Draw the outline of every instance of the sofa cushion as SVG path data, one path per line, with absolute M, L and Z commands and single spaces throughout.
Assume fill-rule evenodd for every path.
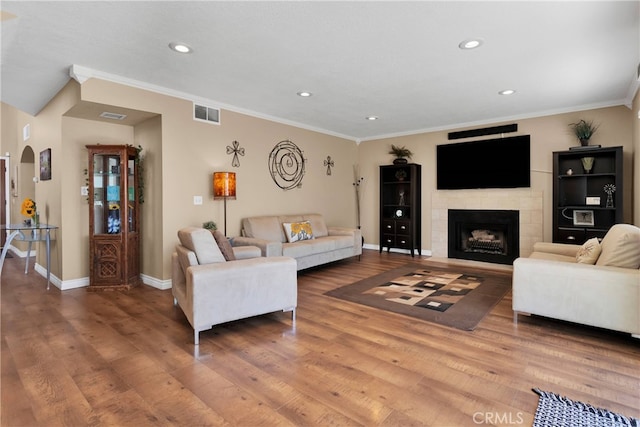
M 211 232 L 203 228 L 188 227 L 178 231 L 178 237 L 182 245 L 195 253 L 199 264 L 207 264 L 221 262 L 225 262 L 225 259 L 220 250 Z
M 245 237 L 255 238 L 269 241 L 286 242 L 284 232 L 277 216 L 259 216 L 255 217 L 251 217 L 243 219 L 243 229 Z
M 306 220 L 310 222 L 316 238 L 328 236 L 328 228 L 322 215 L 320 214 L 304 214 L 303 216 L 304 220 Z
M 213 233 L 214 238 L 218 246 L 226 261 L 232 261 L 236 259 L 233 249 L 230 243 L 228 238 L 219 230 L 215 230 Z
M 581 247 L 576 255 L 576 259 L 577 263 L 590 264 L 592 265 L 596 263 L 601 252 L 601 246 L 598 238 L 593 238 L 586 241 Z
M 335 243 L 332 239 L 322 238 L 317 239 L 300 241 L 293 243 L 284 243 L 283 245 L 282 252 L 283 256 L 297 258 L 329 252 L 335 250 Z
M 313 230 L 309 221 L 300 221 L 302 222 L 284 223 L 283 222 L 283 226 L 287 240 L 290 244 L 291 243 L 304 240 L 310 240 L 314 238 Z
M 640 268 L 640 228 L 630 224 L 615 224 L 606 234 L 601 243 L 602 251 L 595 265 L 603 266 L 611 266 L 636 269 Z

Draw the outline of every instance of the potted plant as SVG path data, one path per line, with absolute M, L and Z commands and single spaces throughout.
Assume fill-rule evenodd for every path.
M 207 229 L 211 231 L 215 231 L 217 230 L 217 226 L 215 222 L 213 221 L 207 221 L 203 223 L 203 228 Z
M 397 157 L 393 160 L 393 164 L 407 164 L 408 160 L 406 159 L 411 159 L 413 154 L 411 151 L 404 146 L 400 147 L 399 146 L 391 145 L 391 149 L 388 154 L 392 154 Z
M 600 125 L 596 125 L 591 121 L 581 120 L 575 123 L 571 123 L 569 126 L 578 140 L 579 140 L 582 146 L 587 146 L 590 139 L 597 130 Z

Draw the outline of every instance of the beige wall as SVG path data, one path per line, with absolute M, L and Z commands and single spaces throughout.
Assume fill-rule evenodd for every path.
M 357 148 L 355 142 L 228 111 L 221 111 L 221 125 L 213 125 L 192 120 L 192 101 L 170 97 L 91 78 L 82 85 L 81 100 L 157 113 L 161 118 L 136 126 L 135 139 L 144 149 L 147 179 L 145 203 L 143 207 L 143 274 L 166 281 L 170 276 L 170 255 L 177 241 L 176 233 L 179 228 L 192 225 L 200 225 L 205 221 L 214 220 L 222 230 L 224 221 L 223 202 L 212 200 L 212 172 L 217 171 L 232 171 L 237 173 L 237 199 L 227 201 L 227 236 L 239 235 L 241 218 L 250 215 L 307 212 L 319 212 L 324 214 L 329 224 L 343 226 L 355 226 L 355 202 L 352 167 L 356 160 Z M 293 141 L 304 153 L 306 171 L 301 188 L 284 191 L 275 185 L 267 167 L 269 155 L 275 144 L 286 139 Z M 245 151 L 245 155 L 239 157 L 240 167 L 231 167 L 232 156 L 227 154 L 227 148 L 235 139 Z M 328 176 L 323 161 L 330 155 L 336 165 Z M 193 196 L 202 196 L 204 203 L 198 206 L 193 204 Z
M 593 120 L 601 126 L 590 142 L 594 145 L 613 146 L 623 146 L 624 153 L 624 220 L 629 223 L 633 221 L 632 170 L 634 153 L 632 111 L 624 106 L 541 117 L 487 125 L 491 126 L 510 123 L 518 123 L 518 132 L 510 135 L 531 135 L 531 189 L 543 191 L 544 205 L 544 241 L 552 241 L 552 218 L 551 214 L 552 194 L 552 152 L 568 149 L 579 144 L 570 133 L 567 125 L 580 119 Z M 379 216 L 378 207 L 379 193 L 378 195 L 379 164 L 391 164 L 394 156 L 387 154 L 392 144 L 409 148 L 414 154 L 411 162 L 422 164 L 422 238 L 423 250 L 429 251 L 431 247 L 431 193 L 436 190 L 436 173 L 435 154 L 437 145 L 448 143 L 447 136 L 448 130 L 400 137 L 367 141 L 360 143 L 358 154 L 359 162 L 368 185 L 363 197 L 363 234 L 367 243 L 379 244 L 378 227 Z
M 168 285 L 170 274 L 170 255 L 176 243 L 176 232 L 179 228 L 212 220 L 223 228 L 223 201 L 213 201 L 211 179 L 213 171 L 232 171 L 237 173 L 237 199 L 227 201 L 227 235 L 234 236 L 240 232 L 240 219 L 250 215 L 319 212 L 324 214 L 331 225 L 354 226 L 356 222 L 353 166 L 357 164 L 364 179 L 361 186 L 361 221 L 366 244 L 378 245 L 378 167 L 383 164 L 390 164 L 393 158 L 388 152 L 391 144 L 408 146 L 415 154 L 412 161 L 423 165 L 423 208 L 422 231 L 423 251 L 431 250 L 431 195 L 435 188 L 435 146 L 447 142 L 447 131 L 428 133 L 356 143 L 348 140 L 225 110 L 221 111 L 221 126 L 192 120 L 193 102 L 96 79 L 91 79 L 81 85 L 72 80 L 37 117 L 31 117 L 2 103 L 2 136 L 0 152 L 10 152 L 13 165 L 23 149 L 22 126 L 31 123 L 32 137 L 28 142 L 36 154 L 46 148 L 52 148 L 53 180 L 36 185 L 35 196 L 39 206 L 46 206 L 50 223 L 61 225 L 51 271 L 65 282 L 84 281 L 88 276 L 88 207 L 86 197 L 80 195 L 80 187 L 86 183 L 84 171 L 87 166 L 86 143 L 116 143 L 142 145 L 145 158 L 145 202 L 142 208 L 142 272 L 145 282 L 161 287 Z M 583 118 L 602 124 L 591 144 L 625 147 L 624 221 L 639 223 L 638 197 L 633 198 L 632 182 L 640 189 L 638 174 L 633 175 L 633 163 L 638 164 L 640 135 L 637 113 L 639 101 L 636 96 L 633 110 L 618 107 L 518 120 L 519 134 L 530 134 L 532 143 L 532 188 L 544 194 L 544 238 L 551 241 L 552 152 L 578 145 L 568 131 L 567 124 Z M 301 188 L 285 191 L 276 186 L 268 172 L 268 157 L 275 144 L 286 139 L 293 141 L 304 153 L 306 172 Z M 132 126 L 124 126 L 64 116 L 68 110 L 80 102 L 89 102 L 154 113 L 155 117 Z M 231 167 L 232 156 L 226 150 L 235 139 L 245 151 L 238 168 Z M 328 176 L 324 162 L 329 155 L 336 165 Z M 12 218 L 19 218 L 15 207 L 24 196 L 12 198 Z M 198 206 L 193 204 L 193 196 L 202 196 L 204 203 Z
M 88 185 L 88 177 L 86 173 L 89 166 L 86 145 L 95 144 L 133 144 L 133 127 L 67 117 L 64 117 L 62 125 L 62 132 L 64 140 L 61 156 L 67 166 L 62 171 L 62 178 L 64 183 L 61 190 L 63 211 L 61 229 L 64 233 L 63 258 L 63 279 L 68 280 L 84 278 L 89 276 L 89 197 L 81 195 L 81 187 Z

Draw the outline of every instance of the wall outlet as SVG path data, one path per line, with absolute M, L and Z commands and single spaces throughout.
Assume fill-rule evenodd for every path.
M 201 205 L 203 204 L 203 200 L 202 196 L 195 196 L 194 195 L 193 200 L 194 205 Z

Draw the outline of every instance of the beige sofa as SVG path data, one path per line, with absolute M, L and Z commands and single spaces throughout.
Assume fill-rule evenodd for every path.
M 355 228 L 333 227 L 327 226 L 322 214 L 299 214 L 301 215 L 273 216 L 259 216 L 244 218 L 241 223 L 242 228 L 241 236 L 233 238 L 234 247 L 249 245 L 259 247 L 264 257 L 285 256 L 295 258 L 297 262 L 297 269 L 300 270 L 354 256 L 359 256 L 362 252 L 362 239 L 360 230 Z M 291 241 L 291 235 L 285 232 L 285 224 L 298 224 L 308 222 L 309 229 L 305 240 Z
M 515 259 L 513 266 L 513 297 L 514 323 L 519 314 L 532 314 L 618 331 L 632 334 L 636 338 L 640 338 L 640 228 L 629 224 L 615 224 L 600 242 L 594 238 L 582 245 L 559 244 L 540 242 L 534 245 L 534 251 L 529 257 Z
M 199 332 L 210 328 L 214 325 L 276 311 L 291 311 L 294 321 L 297 304 L 297 276 L 295 259 L 287 257 L 262 258 L 259 248 L 247 246 L 240 248 L 232 248 L 223 236 L 216 241 L 211 232 L 202 228 L 188 227 L 177 232 L 180 242 L 172 256 L 172 293 L 174 297 L 174 304 L 178 304 L 194 329 L 194 343 L 199 345 Z

